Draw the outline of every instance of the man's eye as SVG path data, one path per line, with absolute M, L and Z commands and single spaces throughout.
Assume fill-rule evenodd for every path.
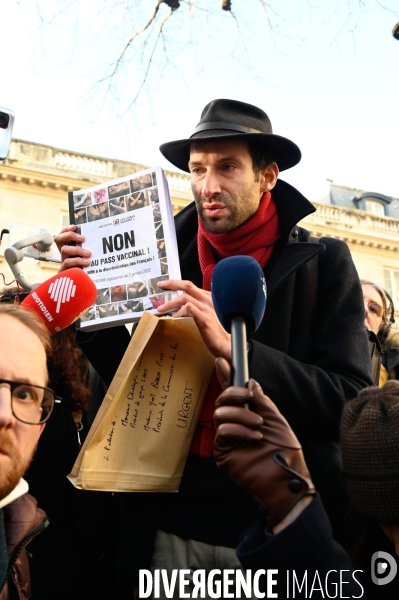
M 200 175 L 202 171 L 203 170 L 199 167 L 194 167 L 196 168 L 192 168 L 191 173 L 196 175 Z
M 25 386 L 20 386 L 15 389 L 14 392 L 14 397 L 20 401 L 27 402 L 34 401 L 32 402 L 38 401 L 38 394 L 36 389 L 31 387 L 32 386 L 23 385 Z
M 232 171 L 234 169 L 234 165 L 228 164 L 226 165 L 224 165 L 223 168 L 224 171 Z

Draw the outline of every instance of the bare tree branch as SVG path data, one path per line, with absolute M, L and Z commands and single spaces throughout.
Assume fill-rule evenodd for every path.
M 155 51 L 159 41 L 160 37 L 162 36 L 163 28 L 166 22 L 170 17 L 173 13 L 173 8 L 164 18 L 159 29 L 158 34 L 145 71 L 144 76 L 136 94 L 136 95 L 129 106 L 129 109 L 135 103 L 147 81 L 148 76 L 152 63 Z
M 120 103 L 122 115 L 147 91 L 150 98 L 153 89 L 167 72 L 178 72 L 187 86 L 187 74 L 183 72 L 190 52 L 190 71 L 202 72 L 212 58 L 230 57 L 232 64 L 244 69 L 254 77 L 264 77 L 264 69 L 273 53 L 287 53 L 287 45 L 302 45 L 306 39 L 306 28 L 297 25 L 315 14 L 321 27 L 331 21 L 337 22 L 336 33 L 331 43 L 338 45 L 343 36 L 350 36 L 355 49 L 356 37 L 355 33 L 364 14 L 371 10 L 386 10 L 399 16 L 399 11 L 392 10 L 387 4 L 390 0 L 339 0 L 327 5 L 321 0 L 298 0 L 289 7 L 279 0 L 146 0 L 84 0 L 35 0 L 37 33 L 44 35 L 66 21 L 70 21 L 68 35 L 74 35 L 76 48 L 80 47 L 82 38 L 89 34 L 93 43 L 112 42 L 113 55 L 92 69 L 93 85 L 93 98 L 105 94 Z M 14 0 L 21 5 L 32 8 L 32 0 Z M 267 52 L 259 52 L 260 47 L 267 48 Z M 92 27 L 93 19 L 100 28 Z M 321 16 L 327 12 L 324 22 Z M 91 21 L 87 28 L 88 17 Z

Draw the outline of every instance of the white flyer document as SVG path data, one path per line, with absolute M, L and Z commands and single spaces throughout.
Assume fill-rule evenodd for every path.
M 85 270 L 97 287 L 98 293 L 95 303 L 81 315 L 78 328 L 88 331 L 138 321 L 145 310 L 159 315 L 157 308 L 175 296 L 176 292 L 166 292 L 157 286 L 158 281 L 169 279 L 181 279 L 173 214 L 167 181 L 164 172 L 159 166 L 96 186 L 69 193 L 70 222 L 77 225 L 85 239 L 82 246 L 92 251 L 91 264 Z

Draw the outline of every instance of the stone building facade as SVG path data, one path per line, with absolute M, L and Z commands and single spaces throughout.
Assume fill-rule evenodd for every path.
M 134 163 L 85 155 L 22 140 L 13 140 L 7 160 L 0 164 L 0 203 L 1 229 L 8 229 L 12 223 L 26 228 L 45 229 L 55 233 L 69 223 L 68 202 L 68 192 L 85 188 L 143 170 L 146 166 Z M 377 282 L 388 290 L 399 308 L 399 199 L 355 189 L 351 189 L 328 182 L 329 192 L 315 204 L 316 212 L 301 223 L 317 237 L 331 236 L 347 241 L 360 276 Z M 175 214 L 192 200 L 189 178 L 186 174 L 167 171 L 167 176 Z M 31 282 L 41 282 L 53 275 L 58 269 L 58 264 L 26 258 L 20 263 L 23 274 Z M 13 277 L 4 256 L 4 250 L 7 245 L 7 236 L 4 235 L 0 253 L 0 272 L 4 274 L 7 284 Z

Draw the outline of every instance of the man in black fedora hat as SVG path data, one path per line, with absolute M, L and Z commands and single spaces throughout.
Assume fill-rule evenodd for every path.
M 182 279 L 159 282 L 159 288 L 183 291 L 182 295 L 164 305 L 163 310 L 177 309 L 175 316 L 189 315 L 194 318 L 205 342 L 213 355 L 231 359 L 231 339 L 217 319 L 209 292 L 213 268 L 218 260 L 231 255 L 252 255 L 264 269 L 268 292 L 266 312 L 258 331 L 250 337 L 248 355 L 250 376 L 257 380 L 290 424 L 301 442 L 312 478 L 333 520 L 337 520 L 343 503 L 339 475 L 339 455 L 336 447 L 341 411 L 346 401 L 355 397 L 360 389 L 372 384 L 361 287 L 346 243 L 331 238 L 311 239 L 309 232 L 296 224 L 315 209 L 298 191 L 278 178 L 279 171 L 290 168 L 299 162 L 302 153 L 293 142 L 272 132 L 270 120 L 264 111 L 252 105 L 232 100 L 214 100 L 206 106 L 190 138 L 162 144 L 160 151 L 175 166 L 191 174 L 194 202 L 183 209 L 175 219 Z M 130 577 L 134 553 L 141 566 L 152 555 L 153 568 L 235 568 L 234 550 L 242 533 L 259 517 L 259 509 L 253 498 L 218 469 L 212 456 L 214 433 L 212 422 L 214 403 L 220 391 L 215 377 L 208 390 L 178 494 L 160 495 L 145 502 L 131 496 L 125 501 L 133 511 L 140 501 L 141 511 L 150 510 L 152 525 L 158 528 L 154 551 L 147 521 L 143 518 L 143 535 L 138 539 L 137 520 L 133 531 L 126 530 L 125 567 L 118 570 L 119 596 L 124 598 L 122 580 Z M 105 381 L 110 382 L 129 340 L 127 333 L 116 327 L 81 336 L 82 348 Z M 88 265 L 90 261 L 81 248 L 64 245 L 70 241 L 82 242 L 82 238 L 69 228 L 56 237 L 63 259 L 63 268 Z M 136 536 L 139 551 L 132 547 L 132 536 Z M 105 360 L 102 346 L 110 348 Z M 213 561 L 215 556 L 223 556 L 220 563 Z M 129 520 L 121 519 L 127 529 Z

